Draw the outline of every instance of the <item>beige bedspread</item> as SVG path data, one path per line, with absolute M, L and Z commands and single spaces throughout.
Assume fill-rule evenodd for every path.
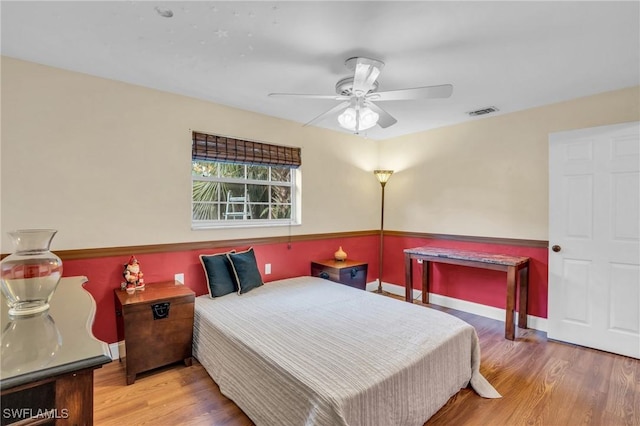
M 269 283 L 240 296 L 232 294 L 214 300 L 205 295 L 195 299 L 194 354 L 219 386 L 222 393 L 234 401 L 257 425 L 274 426 L 299 425 L 354 426 L 359 425 L 384 426 L 421 425 L 447 402 L 449 398 L 469 383 L 482 397 L 501 397 L 479 373 L 479 346 L 474 327 L 448 314 L 312 277 L 298 277 Z

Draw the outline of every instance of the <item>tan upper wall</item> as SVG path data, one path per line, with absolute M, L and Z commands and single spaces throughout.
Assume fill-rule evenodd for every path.
M 215 240 L 369 230 L 379 227 L 380 186 L 370 172 L 379 167 L 396 169 L 386 188 L 385 229 L 402 231 L 546 240 L 548 208 L 548 134 L 557 131 L 640 120 L 640 87 L 631 88 L 500 116 L 482 118 L 475 121 L 379 142 L 299 124 L 169 93 L 2 57 L 1 79 L 0 222 L 2 233 L 0 252 L 8 253 L 13 247 L 5 231 L 21 228 L 48 227 L 59 229 L 53 249 L 75 249 Z M 190 169 L 191 129 L 291 146 L 302 146 L 302 225 L 289 228 L 257 228 L 191 231 L 190 226 Z
M 402 231 L 542 240 L 548 240 L 548 135 L 554 132 L 640 120 L 640 87 L 635 87 L 493 117 L 486 117 L 471 122 L 383 141 L 380 145 L 380 158 L 386 161 L 381 166 L 397 170 L 386 187 L 385 196 L 388 208 L 385 212 L 385 228 Z
M 49 227 L 60 230 L 53 243 L 53 249 L 75 249 L 277 236 L 377 229 L 379 222 L 376 199 L 379 185 L 371 173 L 378 166 L 375 142 L 347 134 L 325 130 L 181 96 L 9 58 L 2 56 L 1 81 L 2 110 L 0 187 L 2 242 L 0 253 L 12 252 L 13 246 L 5 232 L 12 229 Z M 302 147 L 302 225 L 293 227 L 229 229 L 191 231 L 191 201 L 191 130 Z

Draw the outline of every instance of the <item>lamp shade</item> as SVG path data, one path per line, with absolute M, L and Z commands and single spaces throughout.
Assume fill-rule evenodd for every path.
M 365 107 L 357 109 L 349 107 L 338 116 L 338 121 L 341 127 L 345 128 L 352 131 L 360 131 L 368 129 L 376 125 L 379 118 L 379 115 L 368 107 Z
M 341 127 L 351 130 L 355 130 L 356 122 L 356 112 L 354 108 L 346 108 L 338 117 L 338 121 Z
M 369 107 L 365 107 L 360 110 L 360 130 L 365 130 L 370 128 L 376 125 L 379 118 L 379 114 L 373 111 Z
M 374 170 L 374 173 L 380 183 L 384 185 L 389 179 L 393 173 L 393 170 Z

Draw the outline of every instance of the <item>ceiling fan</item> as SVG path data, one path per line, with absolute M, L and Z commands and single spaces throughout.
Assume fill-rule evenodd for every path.
M 353 71 L 353 76 L 347 77 L 337 81 L 335 88 L 337 95 L 304 94 L 270 93 L 269 97 L 284 97 L 338 100 L 342 102 L 308 122 L 305 126 L 310 125 L 339 112 L 338 121 L 340 126 L 356 133 L 370 128 L 376 125 L 386 128 L 396 123 L 396 119 L 374 102 L 441 98 L 450 97 L 454 88 L 450 84 L 420 87 L 378 92 L 378 78 L 384 65 L 383 61 L 362 57 L 351 57 L 344 62 L 348 70 Z

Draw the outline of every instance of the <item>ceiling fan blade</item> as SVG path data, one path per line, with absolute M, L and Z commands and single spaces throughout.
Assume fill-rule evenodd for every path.
M 397 119 L 396 119 L 387 112 L 375 104 L 367 101 L 366 105 L 379 115 L 379 118 L 377 123 L 380 127 L 385 128 L 389 127 L 397 123 Z
M 413 88 L 379 92 L 372 93 L 366 98 L 375 101 L 413 100 L 420 99 L 443 98 L 446 98 L 451 96 L 454 87 L 450 84 L 444 84 L 446 85 L 429 86 Z
M 371 90 L 381 71 L 384 64 L 379 61 L 366 58 L 357 58 L 355 66 L 353 86 L 352 92 L 357 96 L 363 96 Z
M 346 96 L 336 95 L 331 95 L 309 94 L 302 94 L 280 93 L 269 93 L 268 96 L 271 97 L 278 97 L 301 98 L 319 99 L 342 100 L 347 100 L 350 98 Z
M 311 125 L 323 119 L 328 116 L 348 107 L 351 104 L 348 100 L 337 105 L 325 112 L 319 115 L 305 124 L 304 123 L 304 127 Z

